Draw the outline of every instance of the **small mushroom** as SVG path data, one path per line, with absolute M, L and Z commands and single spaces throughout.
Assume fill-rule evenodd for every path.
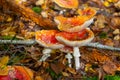
M 69 67 L 73 66 L 71 64 L 72 55 L 69 53 L 68 52 L 66 56 L 65 56 L 68 60 Z
M 54 2 L 59 6 L 61 7 L 70 9 L 77 8 L 79 4 L 78 0 L 53 0 L 53 2 Z
M 68 60 L 69 67 L 72 67 L 71 59 L 73 58 L 71 54 L 72 52 L 73 54 L 73 50 L 72 47 L 66 46 L 65 46 L 59 50 L 62 52 L 64 52 L 68 54 L 65 56 Z
M 75 66 L 77 71 L 80 67 L 80 62 L 79 58 L 81 55 L 80 54 L 79 47 L 82 46 L 86 45 L 87 44 L 93 40 L 94 36 L 93 32 L 88 28 L 85 29 L 79 32 L 73 32 L 75 33 L 71 32 L 73 33 L 67 32 L 61 32 L 57 34 L 56 35 L 56 39 L 60 42 L 68 46 L 73 47 L 73 55 L 75 59 Z
M 57 35 L 58 31 L 56 30 L 40 30 L 42 31 L 38 31 L 37 30 L 36 35 L 35 38 L 37 43 L 38 41 L 38 45 L 39 44 L 45 48 L 43 51 L 43 55 L 44 54 L 40 60 L 40 61 L 44 61 L 49 57 L 52 50 L 53 49 L 59 49 L 63 47 L 64 47 L 64 45 L 59 43 L 56 39 L 55 36 L 56 33 Z

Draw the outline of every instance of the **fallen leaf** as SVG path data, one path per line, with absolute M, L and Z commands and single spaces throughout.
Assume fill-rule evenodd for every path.
M 8 67 L 0 63 L 0 74 L 1 76 L 8 75 L 9 70 Z
M 4 57 L 0 58 L 0 63 L 4 65 L 8 65 L 7 64 L 9 60 L 9 56 L 2 56 Z
M 40 76 L 36 76 L 35 79 L 36 80 L 45 80 Z
M 102 64 L 107 61 L 110 61 L 110 58 L 107 56 L 102 54 L 96 50 L 93 50 L 92 54 L 90 56 L 91 60 L 93 60 L 97 62 L 102 63 Z
M 53 71 L 57 74 L 61 73 L 62 71 L 63 69 L 64 71 L 65 67 L 62 63 L 57 63 L 55 64 L 51 63 L 51 65 L 50 65 Z
M 13 20 L 12 17 L 9 16 L 6 21 L 9 22 L 11 22 Z
M 103 64 L 103 69 L 107 74 L 111 74 L 114 75 L 116 70 L 117 70 L 117 67 L 114 62 L 110 61 L 106 61 L 104 65 Z
M 7 66 L 6 66 L 9 60 L 9 56 L 2 56 L 4 57 L 0 58 L 0 75 L 7 75 L 9 70 Z
M 62 72 L 62 74 L 63 76 L 68 77 L 70 75 L 66 72 Z
M 73 68 L 68 67 L 66 70 L 73 74 L 77 74 L 76 70 Z

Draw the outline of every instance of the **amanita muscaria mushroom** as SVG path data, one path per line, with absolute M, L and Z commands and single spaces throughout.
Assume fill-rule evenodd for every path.
M 6 70 L 3 71 L 5 72 L 4 75 L 0 74 L 0 80 L 33 80 L 33 74 L 32 70 L 31 70 L 28 68 L 24 66 L 6 66 L 5 70 L 6 68 Z M 4 69 L 4 68 L 3 67 L 3 69 Z M 0 72 L 1 72 L 1 71 L 0 70 Z
M 93 18 L 89 20 L 88 19 L 87 17 L 81 16 L 70 17 L 68 18 L 69 17 L 58 16 L 56 18 L 55 16 L 55 21 L 58 25 L 58 29 L 61 31 L 72 32 L 77 32 L 81 30 L 82 30 L 87 27 L 93 22 Z
M 55 3 L 61 7 L 66 8 L 72 9 L 73 8 L 77 8 L 79 4 L 78 0 L 53 0 Z
M 71 32 L 73 33 L 67 32 L 61 32 L 57 34 L 56 35 L 56 39 L 60 42 L 68 46 L 74 47 L 73 48 L 73 55 L 75 58 L 75 62 L 76 70 L 80 68 L 80 62 L 79 58 L 80 56 L 79 47 L 82 46 L 86 45 L 87 44 L 93 40 L 94 36 L 93 32 L 88 28 L 87 28 L 83 30 L 78 32 L 73 32 L 75 33 Z
M 87 8 L 83 10 L 80 10 L 78 11 L 79 15 L 78 16 L 70 17 L 65 17 L 61 15 L 62 16 L 56 16 L 54 20 L 55 20 L 55 22 L 59 25 L 57 26 L 60 31 L 73 32 L 77 32 L 81 30 L 82 30 L 87 27 L 93 22 L 94 16 L 96 13 L 97 12 L 93 9 L 91 8 Z
M 35 37 L 35 38 L 38 43 L 39 44 L 45 48 L 43 51 L 43 55 L 44 54 L 40 61 L 45 61 L 46 58 L 49 57 L 52 50 L 53 49 L 58 49 L 64 47 L 64 45 L 60 43 L 56 40 L 55 35 L 60 31 L 54 30 L 40 30 L 42 31 L 38 31 L 34 34 L 36 34 Z

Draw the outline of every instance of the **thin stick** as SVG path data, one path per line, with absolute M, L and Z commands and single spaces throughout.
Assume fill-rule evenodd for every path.
M 35 40 L 0 40 L 0 44 L 20 44 L 29 45 L 33 45 L 37 43 Z M 116 51 L 120 51 L 120 48 L 109 46 L 98 43 L 91 43 L 93 42 L 90 43 L 84 46 L 99 48 L 102 49 L 112 50 Z
M 32 45 L 36 43 L 36 41 L 34 40 L 0 40 L 0 44 L 21 44 L 28 45 Z
M 120 51 L 120 48 L 109 46 L 98 43 L 90 43 L 86 45 L 84 46 L 86 46 L 98 48 L 111 50 Z

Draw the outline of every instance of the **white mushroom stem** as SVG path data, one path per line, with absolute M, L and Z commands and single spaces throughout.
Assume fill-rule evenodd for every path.
M 77 71 L 80 67 L 80 59 L 81 53 L 80 55 L 79 47 L 73 47 L 73 54 L 75 61 L 75 67 Z
M 45 48 L 45 50 L 44 48 L 42 52 L 43 54 L 43 55 L 40 60 L 41 62 L 44 61 L 49 57 L 50 57 L 50 53 L 52 52 L 52 49 Z
M 72 67 L 71 61 L 72 57 L 71 53 L 67 53 L 67 55 L 65 56 L 68 60 L 69 67 Z

